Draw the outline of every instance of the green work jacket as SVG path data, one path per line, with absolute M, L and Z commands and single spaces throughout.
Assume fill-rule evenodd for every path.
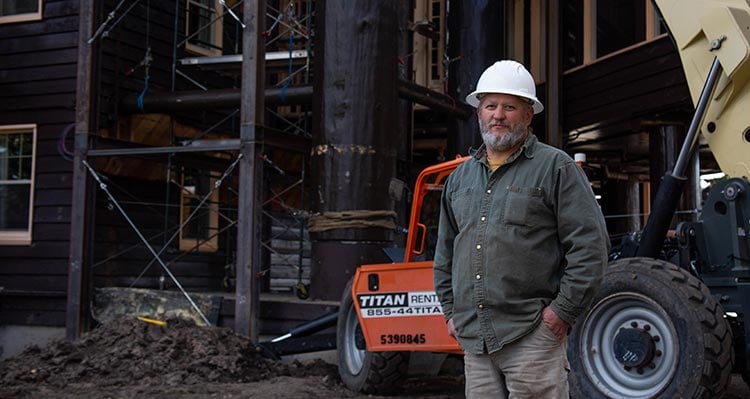
M 483 146 L 448 177 L 442 195 L 438 239 L 434 261 L 434 283 L 446 320 L 453 319 L 459 343 L 465 351 L 474 353 L 493 352 L 531 332 L 540 322 L 542 309 L 549 304 L 556 314 L 571 325 L 587 309 L 599 285 L 608 258 L 609 242 L 603 217 L 587 178 L 579 166 L 563 151 L 540 142 L 530 133 L 523 147 L 492 173 L 489 167 Z

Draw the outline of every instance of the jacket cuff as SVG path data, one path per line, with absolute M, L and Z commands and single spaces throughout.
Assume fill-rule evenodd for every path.
M 581 314 L 581 309 L 563 297 L 558 295 L 556 299 L 550 304 L 551 309 L 563 320 L 571 326 L 573 326 L 577 318 Z
M 445 319 L 446 323 L 449 321 L 453 318 L 453 310 L 451 305 L 451 307 L 447 307 L 444 305 L 442 305 L 443 314 Z

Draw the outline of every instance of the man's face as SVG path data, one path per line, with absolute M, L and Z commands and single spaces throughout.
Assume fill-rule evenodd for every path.
M 505 94 L 490 93 L 485 95 L 480 102 L 477 112 L 480 129 L 484 143 L 489 148 L 496 151 L 506 151 L 515 147 L 524 140 L 533 116 L 533 108 L 522 99 L 516 96 Z

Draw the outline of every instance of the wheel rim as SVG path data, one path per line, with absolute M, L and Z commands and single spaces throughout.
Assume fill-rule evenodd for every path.
M 364 365 L 365 351 L 357 348 L 356 343 L 356 336 L 360 328 L 358 318 L 354 306 L 351 306 L 346 313 L 344 336 L 344 348 L 339 348 L 340 351 L 343 351 L 345 364 L 352 375 L 358 375 L 361 371 Z
M 678 338 L 673 324 L 669 316 L 660 305 L 646 296 L 635 293 L 618 293 L 605 298 L 596 305 L 586 318 L 582 327 L 580 354 L 587 376 L 602 393 L 612 398 L 646 398 L 653 397 L 663 390 L 675 373 L 679 351 Z M 639 367 L 626 367 L 615 355 L 615 337 L 625 329 L 635 329 L 651 337 L 656 354 L 647 366 Z

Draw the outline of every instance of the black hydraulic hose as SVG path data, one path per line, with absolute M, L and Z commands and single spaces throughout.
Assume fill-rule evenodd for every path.
M 685 140 L 683 144 L 677 161 L 672 173 L 664 176 L 652 205 L 652 209 L 641 237 L 636 256 L 656 258 L 660 251 L 678 204 L 686 178 L 685 173 L 687 162 L 695 153 L 698 132 L 709 102 L 722 68 L 717 58 L 715 57 L 700 96 Z
M 686 178 L 681 178 L 666 174 L 661 182 L 646 225 L 643 231 L 636 256 L 656 258 L 661 249 L 664 239 L 669 228 L 676 208 L 682 193 Z
M 271 340 L 272 343 L 278 342 L 295 337 L 305 336 L 332 326 L 336 325 L 338 317 L 338 312 L 336 311 L 325 315 L 296 327 L 291 330 L 287 333 Z

